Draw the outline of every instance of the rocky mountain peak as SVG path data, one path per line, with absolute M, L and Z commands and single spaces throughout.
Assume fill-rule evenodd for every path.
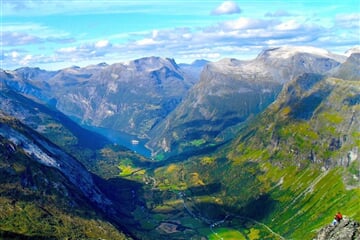
M 348 56 L 352 55 L 354 53 L 360 53 L 360 46 L 356 46 L 352 48 L 351 48 L 345 52 L 345 55 Z
M 198 59 L 191 63 L 192 66 L 197 67 L 202 67 L 209 63 L 210 62 L 204 59 Z
M 27 81 L 28 79 L 29 81 L 36 80 L 45 80 L 52 77 L 53 76 L 58 72 L 54 71 L 48 71 L 41 69 L 37 67 L 33 68 L 29 67 L 22 67 L 24 68 L 19 68 L 14 71 L 15 76 L 16 75 L 23 80 Z
M 329 73 L 332 76 L 349 80 L 360 80 L 360 52 L 352 52 L 350 56 L 346 59 L 346 61 L 337 67 L 331 70 Z
M 326 58 L 334 58 L 334 54 L 333 54 L 328 51 L 327 50 L 313 47 L 305 46 L 296 46 L 292 47 L 288 46 L 284 46 L 286 47 L 271 48 L 263 50 L 258 56 L 257 58 L 277 58 L 286 59 L 292 57 L 297 54 L 302 53 L 312 54 Z
M 352 220 L 350 219 L 344 218 L 339 224 L 335 225 L 335 226 L 331 224 L 322 228 L 318 233 L 317 237 L 312 240 L 353 240 L 360 239 L 360 223 Z
M 349 61 L 359 64 L 360 60 L 360 52 L 353 52 L 349 57 L 347 61 Z
M 96 65 L 100 67 L 105 67 L 109 65 L 105 62 L 103 62 Z
M 151 56 L 153 57 L 146 57 L 134 60 L 125 64 L 125 65 L 136 68 L 137 70 L 142 71 L 151 71 L 159 69 L 165 66 L 169 68 L 169 69 L 176 70 L 179 68 L 174 59 L 157 57 Z

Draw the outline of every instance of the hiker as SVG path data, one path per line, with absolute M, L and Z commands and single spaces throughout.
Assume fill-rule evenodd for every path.
M 332 223 L 333 226 L 337 225 L 339 222 L 340 224 L 340 222 L 343 218 L 341 213 L 339 211 L 334 217 L 334 219 Z
M 335 217 L 338 223 L 340 223 L 340 222 L 343 218 L 342 214 L 339 212 L 335 215 Z

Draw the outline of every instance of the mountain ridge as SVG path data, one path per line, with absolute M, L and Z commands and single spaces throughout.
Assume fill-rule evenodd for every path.
M 340 56 L 331 54 L 324 50 L 316 49 L 322 55 L 310 54 L 312 48 L 306 48 L 305 52 L 298 52 L 305 48 L 278 48 L 265 50 L 252 60 L 244 61 L 233 59 L 225 59 L 206 65 L 201 75 L 200 81 L 191 88 L 187 96 L 167 118 L 152 130 L 148 144 L 155 152 L 167 154 L 180 152 L 198 145 L 216 144 L 216 142 L 208 142 L 209 139 L 219 137 L 224 130 L 242 123 L 249 117 L 260 112 L 275 100 L 283 85 L 295 77 L 305 72 L 322 74 L 341 64 L 336 59 L 345 60 Z M 205 140 L 200 142 L 199 138 Z M 329 58 L 334 55 L 334 59 Z

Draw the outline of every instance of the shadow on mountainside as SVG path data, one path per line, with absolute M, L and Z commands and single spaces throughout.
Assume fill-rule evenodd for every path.
M 79 187 L 70 182 L 65 176 L 56 169 L 45 166 L 31 159 L 31 156 L 25 155 L 22 151 L 18 149 L 10 142 L 0 136 L 0 201 L 1 205 L 0 212 L 0 238 L 9 239 L 56 239 L 68 237 L 76 239 L 80 239 L 89 238 L 90 235 L 101 237 L 114 238 L 119 238 L 124 228 L 117 225 L 117 230 L 104 220 L 108 218 L 99 208 L 93 204 L 79 191 Z M 96 226 L 101 227 L 104 231 L 87 234 Z

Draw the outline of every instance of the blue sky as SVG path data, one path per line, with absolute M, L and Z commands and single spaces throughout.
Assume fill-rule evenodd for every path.
M 128 1 L 119 0 L 0 0 L 1 4 L 1 44 L 1 69 L 13 69 L 26 66 L 48 69 L 59 69 L 75 65 L 82 66 L 104 62 L 110 63 L 126 61 L 147 56 L 156 56 L 173 58 L 178 62 L 191 62 L 197 59 L 205 59 L 214 61 L 227 57 L 242 59 L 252 59 L 264 48 L 283 46 L 311 46 L 323 48 L 333 52 L 342 54 L 347 50 L 360 44 L 360 0 L 323 0 L 302 1 L 280 0 L 240 0 L 236 1 L 206 0 L 173 0 L 169 1 L 157 0 Z

